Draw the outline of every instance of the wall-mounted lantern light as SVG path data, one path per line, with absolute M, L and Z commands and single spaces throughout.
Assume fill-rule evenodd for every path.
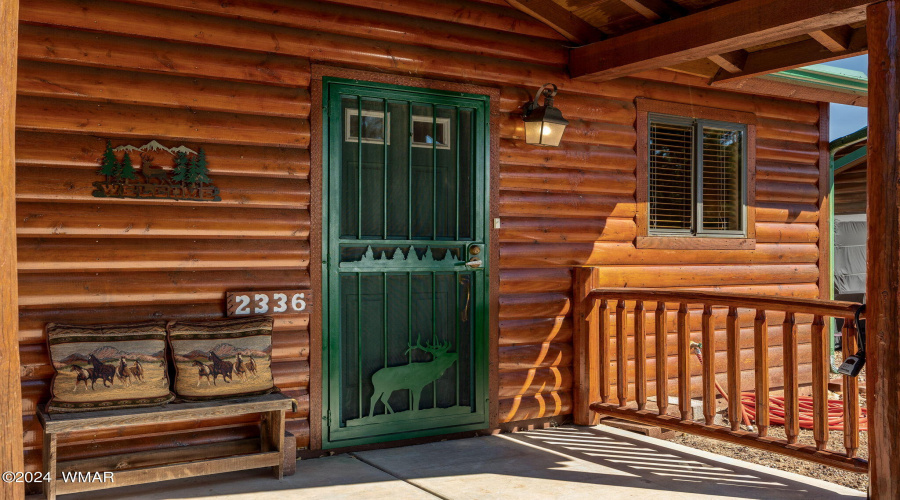
M 525 139 L 527 144 L 547 146 L 558 146 L 568 122 L 559 110 L 553 106 L 553 100 L 558 88 L 555 84 L 548 83 L 543 85 L 537 92 L 533 101 L 524 106 Z M 540 106 L 538 101 L 542 93 L 544 97 L 544 105 Z

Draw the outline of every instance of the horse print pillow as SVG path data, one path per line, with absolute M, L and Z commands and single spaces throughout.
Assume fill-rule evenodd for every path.
M 51 360 L 56 371 L 51 384 L 51 398 L 46 411 L 53 413 L 74 412 L 105 409 L 130 408 L 163 405 L 175 397 L 170 391 L 166 355 L 166 331 L 164 322 L 146 322 L 136 324 L 79 326 L 55 324 L 47 324 L 48 341 Z
M 217 321 L 193 322 L 174 322 L 169 324 L 169 341 L 176 367 L 175 392 L 179 398 L 191 401 L 199 401 L 241 396 L 265 394 L 276 390 L 270 366 L 272 347 L 271 338 L 273 323 L 272 317 L 252 317 Z

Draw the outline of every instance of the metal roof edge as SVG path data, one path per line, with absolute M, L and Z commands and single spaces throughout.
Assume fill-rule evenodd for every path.
M 818 64 L 804 67 L 786 70 L 771 74 L 758 76 L 759 78 L 785 82 L 797 85 L 821 88 L 842 93 L 860 96 L 868 96 L 867 76 L 861 72 L 839 68 L 823 64 Z

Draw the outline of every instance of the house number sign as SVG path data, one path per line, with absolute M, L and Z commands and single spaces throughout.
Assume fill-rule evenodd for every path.
M 311 312 L 312 294 L 310 290 L 292 290 L 288 291 L 264 291 L 242 292 L 226 292 L 227 316 L 275 315 L 307 313 Z

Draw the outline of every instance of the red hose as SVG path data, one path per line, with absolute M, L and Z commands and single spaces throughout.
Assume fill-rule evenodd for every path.
M 844 430 L 844 409 L 842 400 L 828 400 L 828 430 Z M 812 397 L 799 397 L 799 413 L 798 418 L 800 428 L 809 429 L 814 429 L 814 406 Z M 756 394 L 752 392 L 741 392 L 742 422 L 749 427 L 751 421 L 756 422 Z M 769 396 L 769 424 L 785 424 L 785 397 Z M 867 409 L 863 407 L 860 414 L 859 431 L 867 431 Z M 692 343 L 692 350 L 702 365 L 703 361 L 699 344 Z M 715 387 L 727 402 L 728 396 L 716 380 Z
M 842 400 L 828 400 L 828 430 L 844 430 L 844 409 Z M 799 423 L 801 428 L 808 429 L 813 429 L 813 399 L 809 397 L 799 397 Z M 771 424 L 785 424 L 785 401 L 784 397 L 769 396 L 769 419 Z M 756 394 L 751 392 L 744 392 L 741 396 L 741 400 L 744 410 L 755 423 L 756 420 Z M 867 415 L 866 408 L 860 408 L 861 412 L 859 422 L 861 431 L 867 431 Z

